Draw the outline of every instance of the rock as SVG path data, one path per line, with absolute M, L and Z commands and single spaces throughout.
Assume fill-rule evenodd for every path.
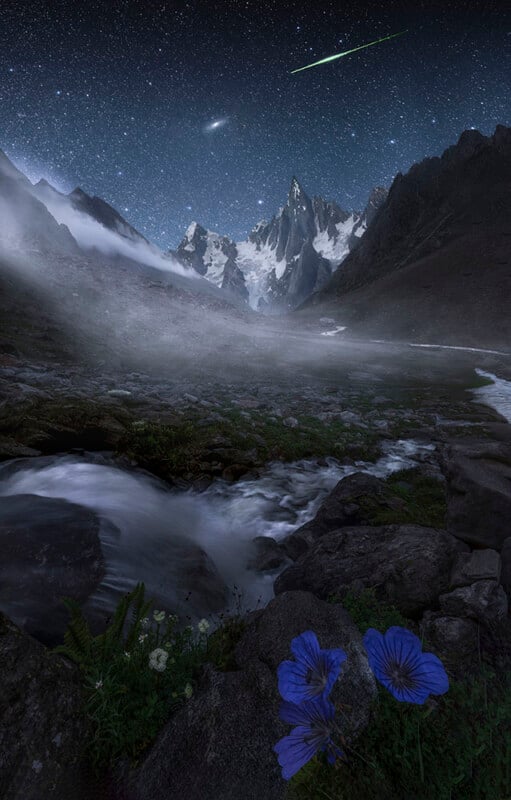
M 187 402 L 194 403 L 194 404 L 199 402 L 199 398 L 195 395 L 189 393 L 185 393 L 184 395 L 183 393 L 183 399 L 189 401 Z
M 7 613 L 25 630 L 47 644 L 54 644 L 61 641 L 68 621 L 68 614 L 62 602 L 64 596 L 83 604 L 103 578 L 105 570 L 99 535 L 100 520 L 92 511 L 64 500 L 30 495 L 0 496 L 0 546 L 2 554 L 0 565 L 0 608 Z
M 285 426 L 290 428 L 294 428 L 298 427 L 299 422 L 298 421 L 295 417 L 290 416 L 283 420 L 284 427 Z
M 501 582 L 511 602 L 511 536 L 504 541 L 501 553 L 502 566 L 501 575 Z
M 340 413 L 339 417 L 343 422 L 351 424 L 359 424 L 362 420 L 361 416 L 357 413 L 347 410 Z
M 460 443 L 450 447 L 444 456 L 444 465 L 447 481 L 447 530 L 473 547 L 482 548 L 490 548 L 500 551 L 505 540 L 509 535 L 509 521 L 511 517 L 511 444 L 507 442 L 497 442 L 489 440 L 475 440 L 468 443 Z
M 280 567 L 286 560 L 286 555 L 279 544 L 273 538 L 264 536 L 259 536 L 252 539 L 253 548 L 248 563 L 248 568 L 258 571 L 269 571 Z
M 208 667 L 205 684 L 169 721 L 141 766 L 123 779 L 126 800 L 166 800 L 170 797 L 204 800 L 219 798 L 223 800 L 283 800 L 286 785 L 282 778 L 273 745 L 291 729 L 278 718 L 279 698 L 277 686 L 276 668 L 282 659 L 291 657 L 290 644 L 292 638 L 307 629 L 315 630 L 323 647 L 344 646 L 349 652 L 349 661 L 338 684 L 346 703 L 351 707 L 355 730 L 368 723 L 370 702 L 376 693 L 374 678 L 369 668 L 359 633 L 344 610 L 338 606 L 326 604 L 303 592 L 295 592 L 275 598 L 264 610 L 252 614 L 234 654 L 241 670 L 234 672 L 220 673 Z
M 421 622 L 421 631 L 436 654 L 443 662 L 446 667 L 450 667 L 453 671 L 463 674 L 479 664 L 478 641 L 478 624 L 474 620 L 450 616 L 443 616 L 441 612 L 433 612 L 427 611 Z
M 236 463 L 230 465 L 223 469 L 222 474 L 222 478 L 227 481 L 231 482 L 235 482 L 248 472 L 250 468 L 249 465 L 237 464 Z
M 120 389 L 112 389 L 107 392 L 108 395 L 112 397 L 119 398 L 124 398 L 131 397 L 132 393 L 131 391 Z
M 392 603 L 406 616 L 414 617 L 436 604 L 438 597 L 448 589 L 450 572 L 455 555 L 468 548 L 446 532 L 416 525 L 389 525 L 348 527 L 323 535 L 295 564 L 287 568 L 275 581 L 274 590 L 276 594 L 295 589 L 303 589 L 325 599 L 332 595 L 342 598 L 355 580 L 365 587 L 375 587 L 376 594 Z
M 313 545 L 318 538 L 329 532 L 345 526 L 369 525 L 376 509 L 395 508 L 397 498 L 391 494 L 385 481 L 363 472 L 356 472 L 340 480 L 333 490 L 322 503 L 314 519 L 299 528 L 284 540 L 282 544 L 287 554 L 293 559 L 297 558 Z
M 227 600 L 227 588 L 214 563 L 205 551 L 199 545 L 186 540 L 180 542 L 175 541 L 175 559 L 179 566 L 178 573 L 173 578 L 177 590 L 182 594 L 188 591 L 186 599 L 189 607 L 198 615 L 221 611 L 225 607 Z M 190 591 L 187 587 L 195 587 Z
M 341 724 L 344 734 L 350 737 L 357 735 L 369 722 L 371 700 L 376 694 L 375 679 L 369 667 L 361 635 L 348 614 L 340 604 L 324 603 L 309 592 L 291 591 L 279 595 L 269 603 L 262 612 L 257 612 L 250 617 L 245 631 L 235 650 L 236 661 L 243 670 L 256 663 L 265 663 L 275 675 L 278 666 L 282 660 L 292 658 L 290 643 L 294 637 L 307 630 L 314 630 L 322 648 L 343 647 L 348 657 L 332 695 L 333 702 L 346 704 L 351 710 L 346 721 Z
M 10 620 L 0 613 L 0 672 L 2 676 L 2 691 L 0 695 L 0 784 L 4 800 L 70 800 L 87 800 L 98 795 L 98 789 L 89 771 L 84 751 L 89 733 L 85 717 L 82 712 L 81 682 L 78 668 L 67 661 L 48 652 L 45 647 L 18 629 Z
M 493 580 L 499 583 L 501 572 L 501 558 L 495 550 L 487 549 L 482 550 L 475 550 L 470 553 L 460 553 L 457 557 L 451 573 L 450 584 L 451 588 L 456 588 L 470 585 L 476 581 L 481 580 Z
M 507 614 L 508 608 L 508 603 L 506 595 L 502 587 L 496 581 L 488 580 L 483 580 L 476 582 L 469 586 L 462 587 L 440 596 L 439 601 L 441 610 L 447 615 L 472 618 L 486 625 L 503 620 Z

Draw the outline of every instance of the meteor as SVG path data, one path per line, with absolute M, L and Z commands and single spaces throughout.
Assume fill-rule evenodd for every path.
M 352 53 L 379 43 L 402 35 L 408 31 L 406 30 L 393 34 L 372 42 L 357 47 L 341 53 L 330 56 L 313 63 L 294 70 L 289 74 L 293 74 L 319 65 L 335 60 Z

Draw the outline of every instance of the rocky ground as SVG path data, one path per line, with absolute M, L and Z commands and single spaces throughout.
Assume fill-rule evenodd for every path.
M 349 651 L 348 667 L 338 697 L 353 708 L 346 734 L 355 737 L 367 724 L 375 687 L 357 629 L 342 603 L 369 590 L 382 602 L 390 603 L 444 661 L 452 678 L 461 678 L 477 668 L 482 658 L 503 674 L 511 668 L 511 629 L 508 607 L 511 596 L 511 437 L 509 425 L 494 411 L 473 401 L 466 388 L 481 383 L 473 371 L 474 360 L 461 359 L 448 380 L 433 354 L 417 365 L 417 354 L 404 354 L 401 374 L 383 351 L 366 367 L 354 354 L 340 370 L 331 362 L 307 373 L 303 370 L 245 375 L 234 372 L 230 382 L 207 371 L 198 376 L 174 376 L 153 370 L 127 372 L 46 361 L 31 364 L 16 353 L 2 353 L 0 375 L 0 461 L 76 451 L 108 451 L 120 466 L 144 468 L 176 487 L 205 487 L 218 478 L 233 481 L 262 469 L 270 460 L 334 457 L 345 463 L 377 459 L 382 443 L 404 437 L 432 445 L 417 468 L 384 480 L 358 472 L 342 480 L 321 506 L 315 518 L 282 542 L 259 542 L 253 568 L 268 570 L 287 564 L 275 582 L 275 600 L 246 619 L 229 654 L 227 670 L 209 664 L 195 697 L 169 720 L 153 747 L 135 768 L 123 764 L 99 787 L 89 772 L 84 751 L 88 733 L 80 711 L 77 670 L 3 618 L 0 630 L 0 667 L 8 682 L 0 706 L 4 737 L 0 747 L 0 774 L 6 800 L 68 799 L 71 784 L 75 796 L 94 797 L 101 791 L 118 800 L 188 796 L 192 800 L 259 798 L 282 800 L 285 789 L 271 745 L 286 732 L 277 715 L 276 665 L 288 655 L 290 639 L 307 628 L 315 630 L 323 647 L 341 645 Z M 63 536 L 60 554 L 32 547 L 36 536 L 50 536 L 51 525 L 20 529 L 4 504 L 0 530 L 6 561 L 22 571 L 34 564 L 67 562 L 66 590 L 72 583 L 73 560 Z M 71 513 L 68 534 L 87 555 L 92 569 L 101 572 L 101 554 L 96 552 L 97 521 L 91 513 L 73 537 L 78 518 Z M 476 366 L 507 370 L 490 357 L 480 357 Z M 14 525 L 26 547 L 8 549 Z M 57 696 L 47 688 L 59 684 Z

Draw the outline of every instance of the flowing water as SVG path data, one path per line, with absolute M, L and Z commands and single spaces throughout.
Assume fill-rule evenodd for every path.
M 149 596 L 157 597 L 159 605 L 195 618 L 211 611 L 193 573 L 188 579 L 190 560 L 198 557 L 198 546 L 206 552 L 228 587 L 238 586 L 242 609 L 254 608 L 258 603 L 264 605 L 273 595 L 272 587 L 275 574 L 259 573 L 247 568 L 252 539 L 257 536 L 270 536 L 279 540 L 314 516 L 321 502 L 341 478 L 358 470 L 384 477 L 393 471 L 414 465 L 434 447 L 410 440 L 386 443 L 383 456 L 374 464 L 360 462 L 350 467 L 330 458 L 321 463 L 310 460 L 290 464 L 272 463 L 259 477 L 230 483 L 218 479 L 204 492 L 171 490 L 162 482 L 140 471 L 126 471 L 93 454 L 89 457 L 59 456 L 11 461 L 0 468 L 0 496 L 27 494 L 64 499 L 92 510 L 107 524 L 101 526 L 100 537 L 106 565 L 106 576 L 90 601 L 91 607 L 102 612 L 110 612 L 119 596 L 141 580 L 145 582 Z M 12 609 L 3 606 L 2 611 L 9 614 Z

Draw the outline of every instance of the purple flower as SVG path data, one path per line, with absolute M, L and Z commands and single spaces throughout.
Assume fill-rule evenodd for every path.
M 282 702 L 280 709 L 280 717 L 284 721 L 297 726 L 293 728 L 290 734 L 282 738 L 273 748 L 277 754 L 279 763 L 282 768 L 282 777 L 287 781 L 294 775 L 319 751 L 326 751 L 329 763 L 333 763 L 337 757 L 342 756 L 342 751 L 332 742 L 331 737 L 334 723 L 335 707 L 325 698 L 320 696 L 310 700 L 306 700 L 299 705 L 289 702 Z
M 343 649 L 321 650 L 316 635 L 311 631 L 307 631 L 292 640 L 291 649 L 297 661 L 283 661 L 278 668 L 278 684 L 280 693 L 283 699 L 295 703 L 300 703 L 318 696 L 327 697 L 339 675 L 342 662 L 347 658 Z
M 377 680 L 385 686 L 397 700 L 423 705 L 429 694 L 438 695 L 445 693 L 449 687 L 448 677 L 441 662 L 435 655 L 428 653 L 423 654 L 420 639 L 407 629 L 395 626 L 390 628 L 383 634 L 371 628 L 366 632 L 363 642 L 368 655 L 369 663 Z

